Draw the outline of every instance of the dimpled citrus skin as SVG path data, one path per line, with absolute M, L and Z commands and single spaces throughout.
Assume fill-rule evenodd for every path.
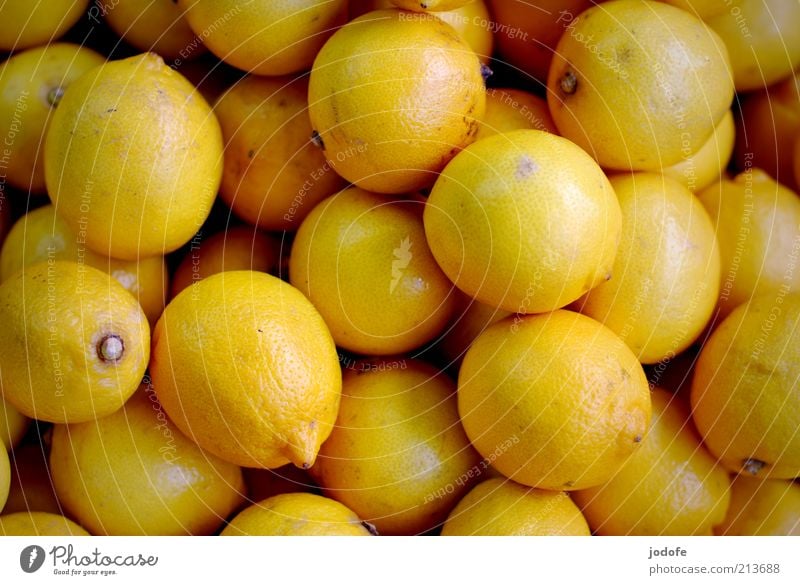
M 18 272 L 0 286 L 0 346 L 0 366 L 3 397 L 22 413 L 32 418 L 55 423 L 83 422 L 107 415 L 119 409 L 136 389 L 147 366 L 150 354 L 150 332 L 146 317 L 138 303 L 118 282 L 105 273 L 91 267 L 64 261 L 52 261 L 32 266 Z
M 636 173 L 612 177 L 611 182 L 622 208 L 622 237 L 610 280 L 597 286 L 575 304 L 581 312 L 604 324 L 622 338 L 642 363 L 651 364 L 676 355 L 688 347 L 701 333 L 712 316 L 718 297 L 720 277 L 720 254 L 713 225 L 704 208 L 690 191 L 672 179 L 652 173 Z
M 358 361 L 352 369 L 345 370 L 342 402 L 335 430 L 321 448 L 318 461 L 311 471 L 322 487 L 325 494 L 343 503 L 385 535 L 410 535 L 426 532 L 443 522 L 454 505 L 469 488 L 473 479 L 484 473 L 479 456 L 469 444 L 459 421 L 454 396 L 454 383 L 433 368 L 418 360 Z
M 318 202 L 342 188 L 346 184 L 327 164 L 323 153 L 309 140 L 312 130 L 308 115 L 308 81 L 306 77 L 293 80 L 289 78 L 263 78 L 249 76 L 232 86 L 216 103 L 214 109 L 219 119 L 226 145 L 223 178 L 220 190 L 222 199 L 241 219 L 266 229 L 295 231 L 308 213 Z
M 297 72 L 309 68 L 320 48 L 333 31 L 345 21 L 347 5 L 346 0 L 271 0 L 267 2 L 244 2 L 240 0 L 178 0 L 178 7 L 184 11 L 191 27 L 211 52 L 231 66 L 260 75 L 283 75 Z
M 497 134 L 523 129 L 535 129 L 557 134 L 558 132 L 550 114 L 545 100 L 533 94 L 517 89 L 507 89 L 491 88 L 487 90 L 486 111 L 477 132 L 476 141 Z
M 90 536 L 90 534 L 76 523 L 61 515 L 45 512 L 18 512 L 0 516 L 0 535 L 9 536 Z
M 776 182 L 760 169 L 750 169 L 731 180 L 724 178 L 698 194 L 698 198 L 706 209 L 715 227 L 721 254 L 721 289 L 718 304 L 721 317 L 727 316 L 735 308 L 754 297 L 783 289 L 787 291 L 800 291 L 800 270 L 795 269 L 800 248 L 800 201 L 797 194 Z
M 611 185 L 599 166 L 582 150 L 566 139 L 539 130 L 521 130 L 486 138 L 466 148 L 444 169 L 431 192 L 424 214 L 425 231 L 431 251 L 444 272 L 462 291 L 484 303 L 517 313 L 540 313 L 563 307 L 608 278 L 614 261 L 620 236 L 621 212 Z
M 45 193 L 45 181 L 43 159 L 41 151 L 54 107 L 53 102 L 57 103 L 59 88 L 63 90 L 87 71 L 102 64 L 104 60 L 102 56 L 87 48 L 65 43 L 56 43 L 43 47 L 35 48 L 15 54 L 0 66 L 0 126 L 13 133 L 3 145 L 5 157 L 9 162 L 4 172 L 9 183 L 20 189 L 37 193 Z
M 718 180 L 724 170 L 727 166 L 733 152 L 736 132 L 733 113 L 729 110 L 717 126 L 713 134 L 697 152 L 675 164 L 662 169 L 662 173 L 678 181 L 695 194 Z
M 309 112 L 314 130 L 319 134 L 324 152 L 332 167 L 346 179 L 367 190 L 384 193 L 404 193 L 430 186 L 446 163 L 461 149 L 473 141 L 485 107 L 485 93 L 480 60 L 454 29 L 434 16 L 423 14 L 413 15 L 397 10 L 382 10 L 366 14 L 345 25 L 322 48 L 311 71 L 309 89 Z
M 169 303 L 155 329 L 150 373 L 161 404 L 178 428 L 202 447 L 224 459 L 243 466 L 275 468 L 290 462 L 306 468 L 312 466 L 320 445 L 330 433 L 337 413 L 341 389 L 341 373 L 334 343 L 322 318 L 307 299 L 295 288 L 272 276 L 252 271 L 230 271 L 213 275 L 187 288 Z
M 352 351 L 369 355 L 385 355 L 409 351 L 431 340 L 443 330 L 455 307 L 452 285 L 442 272 L 428 249 L 422 222 L 423 202 L 371 193 L 352 187 L 324 201 L 313 210 L 301 227 L 293 243 L 289 268 L 290 282 L 307 296 L 323 316 L 337 345 Z
M 213 533 L 243 500 L 244 484 L 240 468 L 204 451 L 181 433 L 167 418 L 157 401 L 153 389 L 143 385 L 121 410 L 99 420 L 78 424 L 56 426 L 53 433 L 50 460 L 50 467 L 57 495 L 64 508 L 94 535 L 208 535 Z
M 163 256 L 155 256 L 138 260 L 120 260 L 100 255 L 87 248 L 76 233 L 72 232 L 66 220 L 56 214 L 54 206 L 46 205 L 29 212 L 15 223 L 0 251 L 0 282 L 3 282 L 24 267 L 48 261 L 49 259 L 70 261 L 85 264 L 109 274 L 138 300 L 150 323 L 154 326 L 165 305 L 168 282 L 167 266 Z
M 45 2 L 36 2 L 33 6 L 29 0 L 5 0 L 0 6 L 0 50 L 7 51 L 13 50 L 18 51 L 22 49 L 52 42 L 61 36 L 78 21 L 88 6 L 89 0 L 49 0 Z
M 607 481 L 639 446 L 648 427 L 651 409 L 648 384 L 641 366 L 629 348 L 609 329 L 585 316 L 567 311 L 557 311 L 549 314 L 510 317 L 489 327 L 473 343 L 465 357 L 459 373 L 458 388 L 459 411 L 465 429 L 473 445 L 487 458 L 492 457 L 492 466 L 507 477 L 527 486 L 556 490 L 585 489 Z
M 165 58 L 181 60 L 195 57 L 204 53 L 206 49 L 202 42 L 191 29 L 181 8 L 177 5 L 176 0 L 117 0 L 113 8 L 104 13 L 105 20 L 115 33 L 139 50 L 156 52 Z
M 699 20 L 683 10 L 658 2 L 635 0 L 613 0 L 589 9 L 574 19 L 558 43 L 548 77 L 548 103 L 559 132 L 592 154 L 604 168 L 623 170 L 646 170 L 674 164 L 695 152 L 707 141 L 731 104 L 733 89 L 729 58 L 722 40 Z
M 26 432 L 30 422 L 28 418 L 19 412 L 0 395 L 0 442 L 4 445 L 7 450 L 18 444 Z
M 738 475 L 732 480 L 731 503 L 725 520 L 714 529 L 716 535 L 739 536 L 800 536 L 800 483 L 784 480 L 763 480 L 742 475 Z
M 787 294 L 782 290 L 758 297 L 734 310 L 714 332 L 704 345 L 697 362 L 691 390 L 693 419 L 707 447 L 729 471 L 774 479 L 790 479 L 800 476 L 800 387 L 797 383 L 800 372 L 800 294 Z
M 85 233 L 86 245 L 101 254 L 122 259 L 132 259 L 163 254 L 175 250 L 191 238 L 208 216 L 219 185 L 222 168 L 222 140 L 219 125 L 205 100 L 186 79 L 165 64 L 158 55 L 147 53 L 118 61 L 111 61 L 91 71 L 72 84 L 53 115 L 44 150 L 46 184 L 57 213 L 66 219 L 72 232 Z
M 590 536 L 590 530 L 580 511 L 567 494 L 563 492 L 539 490 L 523 486 L 504 478 L 494 478 L 483 482 L 472 489 L 458 504 L 450 514 L 442 529 L 442 536 Z
M 220 536 L 371 536 L 370 532 L 354 512 L 345 506 L 334 500 L 317 495 L 305 493 L 291 493 L 273 496 L 245 509 L 232 519 L 222 532 Z
M 641 446 L 609 481 L 599 486 L 573 493 L 573 497 L 582 510 L 594 533 L 602 535 L 679 536 L 706 534 L 725 517 L 730 501 L 730 480 L 727 472 L 702 445 L 701 439 L 689 421 L 690 413 L 687 405 L 664 389 L 656 388 L 652 391 L 653 420 Z
M 793 0 L 736 0 L 735 9 L 724 10 L 717 15 L 706 19 L 706 23 L 724 40 L 730 54 L 735 57 L 732 61 L 736 91 L 744 92 L 765 87 L 791 74 L 800 64 L 800 36 L 796 32 L 800 22 L 800 4 Z

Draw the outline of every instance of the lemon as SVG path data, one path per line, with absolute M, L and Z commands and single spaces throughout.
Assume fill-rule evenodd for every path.
M 29 212 L 15 223 L 0 251 L 0 282 L 4 281 L 25 267 L 54 260 L 65 260 L 93 267 L 109 274 L 138 300 L 150 324 L 154 326 L 165 305 L 168 282 L 167 265 L 162 255 L 134 260 L 119 260 L 103 256 L 94 252 L 86 247 L 82 236 L 72 232 L 66 220 L 59 216 L 52 205 L 45 205 Z
M 706 20 L 723 12 L 728 9 L 726 3 L 715 0 L 659 0 L 685 10 L 701 19 Z
M 800 476 L 800 399 L 797 380 L 800 375 L 800 294 L 788 294 L 784 288 L 774 293 L 760 296 L 734 310 L 718 327 L 704 345 L 697 362 L 691 392 L 693 419 L 707 447 L 729 471 L 749 474 L 760 478 L 791 479 Z
M 11 484 L 11 471 L 8 453 L 5 449 L 0 449 L 0 510 L 3 509 L 7 501 Z
M 30 420 L 19 412 L 0 395 L 0 441 L 8 451 L 17 445 L 23 437 L 29 426 Z
M 283 75 L 300 71 L 309 68 L 322 45 L 338 26 L 344 23 L 347 11 L 347 0 L 272 0 L 268 2 L 243 2 L 239 0 L 177 0 L 179 9 L 184 12 L 190 26 L 211 52 L 231 66 L 260 75 Z
M 573 496 L 596 534 L 605 535 L 683 536 L 707 533 L 724 519 L 730 502 L 730 480 L 727 472 L 702 445 L 700 437 L 691 425 L 689 409 L 682 401 L 663 389 L 655 388 L 652 393 L 653 417 L 648 433 L 642 445 L 609 481 L 599 486 L 575 492 Z
M 800 483 L 784 480 L 766 480 L 740 475 L 733 478 L 731 504 L 724 522 L 715 527 L 715 534 L 730 536 L 800 536 Z
M 122 409 L 97 421 L 55 426 L 50 456 L 50 467 L 56 492 L 65 509 L 94 535 L 211 535 L 243 499 L 244 482 L 239 468 L 204 451 L 182 434 L 169 420 L 158 402 L 153 389 L 144 384 Z
M 434 16 L 425 14 L 413 15 L 397 10 L 382 10 L 366 14 L 350 22 L 334 34 L 319 52 L 310 75 L 309 90 L 309 113 L 316 138 L 333 169 L 346 179 L 367 190 L 384 193 L 404 193 L 430 186 L 446 163 L 461 149 L 473 141 L 485 107 L 485 93 L 480 60 L 454 29 Z
M 482 482 L 472 489 L 458 504 L 450 514 L 442 529 L 442 536 L 590 536 L 589 528 L 583 515 L 567 494 L 563 492 L 539 490 L 522 486 L 506 479 L 495 478 Z
M 49 122 L 66 88 L 85 73 L 103 63 L 103 57 L 90 49 L 76 45 L 64 43 L 55 43 L 50 45 L 31 49 L 14 54 L 0 66 L 0 127 L 7 129 L 8 134 L 4 138 L 4 174 L 11 185 L 28 192 L 45 193 L 45 179 L 42 152 Z
M 49 260 L 20 271 L 0 285 L 0 342 L 5 350 L 0 353 L 0 368 L 3 397 L 24 415 L 41 420 L 60 423 L 88 421 L 117 411 L 137 388 L 147 366 L 150 353 L 150 332 L 146 317 L 138 303 L 118 282 L 99 270 L 70 262 Z
M 28 0 L 6 0 L 0 6 L 0 50 L 6 51 L 19 50 L 52 42 L 62 36 L 77 22 L 88 6 L 90 0 L 49 0 L 45 2 L 36 2 L 33 6 Z
M 45 512 L 18 512 L 0 516 L 0 535 L 9 536 L 89 536 L 88 532 L 71 520 L 61 515 Z
M 547 102 L 543 99 L 533 94 L 521 90 L 509 88 L 505 89 L 495 88 L 487 89 L 485 114 L 477 132 L 476 141 L 496 134 L 525 129 L 535 129 L 557 134 L 557 130 L 548 109 Z
M 710 319 L 716 304 L 720 284 L 720 254 L 713 225 L 705 210 L 690 191 L 672 179 L 657 174 L 636 173 L 612 178 L 611 182 L 622 208 L 622 238 L 610 280 L 601 284 L 576 303 L 582 312 L 607 326 L 624 340 L 642 363 L 654 363 L 673 357 L 688 347 L 701 333 Z
M 370 531 L 354 512 L 338 502 L 318 495 L 303 493 L 290 493 L 273 496 L 247 508 L 232 519 L 222 532 L 220 536 L 370 536 Z
M 723 41 L 701 21 L 684 11 L 664 3 L 645 0 L 613 0 L 588 9 L 572 20 L 557 45 L 548 77 L 548 101 L 553 118 L 561 134 L 591 153 L 603 167 L 621 170 L 647 170 L 671 165 L 698 151 L 709 138 L 730 107 L 734 91 L 730 61 Z
M 465 430 L 473 445 L 503 475 L 523 485 L 554 490 L 579 490 L 598 485 L 608 480 L 640 446 L 648 426 L 651 410 L 648 384 L 642 368 L 629 348 L 609 329 L 588 317 L 567 311 L 557 311 L 549 314 L 510 317 L 489 327 L 473 342 L 464 359 L 458 378 L 458 407 Z
M 330 434 L 337 413 L 341 388 L 341 375 L 335 346 L 322 317 L 297 289 L 272 276 L 252 271 L 230 271 L 213 275 L 184 290 L 168 304 L 154 331 L 150 371 L 158 397 L 166 412 L 179 429 L 203 448 L 228 461 L 250 467 L 276 468 L 290 462 L 306 469 L 313 464 L 320 445 Z
M 46 184 L 57 213 L 67 221 L 71 230 L 85 238 L 88 247 L 103 255 L 132 260 L 173 251 L 188 241 L 205 221 L 217 192 L 222 170 L 222 141 L 219 125 L 207 103 L 188 81 L 164 63 L 159 56 L 149 53 L 118 61 L 112 61 L 94 69 L 72 84 L 53 115 L 44 150 Z
M 444 272 L 462 291 L 481 302 L 515 313 L 540 313 L 563 307 L 610 277 L 620 235 L 621 211 L 613 190 L 602 170 L 586 153 L 566 139 L 539 130 L 520 130 L 486 138 L 468 147 L 448 164 L 434 186 L 424 211 L 425 232 L 431 251 Z
M 423 533 L 439 525 L 476 478 L 484 474 L 485 468 L 470 445 L 458 419 L 453 383 L 434 368 L 420 361 L 403 359 L 383 360 L 376 359 L 358 362 L 345 372 L 341 408 L 332 435 L 321 447 L 319 458 L 311 471 L 327 495 L 343 503 L 385 535 L 407 535 Z
M 418 11 L 444 11 L 456 9 L 468 4 L 471 0 L 390 0 L 394 5 L 407 10 Z
M 323 316 L 337 345 L 360 354 L 385 355 L 409 351 L 431 340 L 443 330 L 455 307 L 452 285 L 440 269 L 428 248 L 422 218 L 424 203 L 412 198 L 400 198 L 366 192 L 358 188 L 350 188 L 320 203 L 303 223 L 292 246 L 289 268 L 290 282 L 307 296 Z

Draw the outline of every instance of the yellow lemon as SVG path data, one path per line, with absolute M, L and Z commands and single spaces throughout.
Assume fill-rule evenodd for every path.
M 3 282 L 25 267 L 40 263 L 57 260 L 66 260 L 89 266 L 108 273 L 138 300 L 150 324 L 154 326 L 164 307 L 168 285 L 167 267 L 163 256 L 154 256 L 137 260 L 120 260 L 103 256 L 92 251 L 84 243 L 85 235 L 72 232 L 66 220 L 59 216 L 52 205 L 45 205 L 28 213 L 17 221 L 10 232 L 0 251 L 0 282 Z
M 50 0 L 33 4 L 27 0 L 6 0 L 0 6 L 0 50 L 7 51 L 16 51 L 30 47 L 51 43 L 66 33 L 80 18 L 89 4 L 89 0 Z
M 18 512 L 0 516 L 0 535 L 9 536 L 90 536 L 88 532 L 74 522 L 61 515 L 47 512 Z
M 689 408 L 680 400 L 665 390 L 657 388 L 652 391 L 653 418 L 648 432 L 641 446 L 609 481 L 599 486 L 576 492 L 573 496 L 595 533 L 602 535 L 682 536 L 708 533 L 713 527 L 724 519 L 730 502 L 730 480 L 727 472 L 702 445 L 700 437 L 691 425 Z
M 487 138 L 468 147 L 447 165 L 434 186 L 425 208 L 424 219 L 425 231 L 431 251 L 444 272 L 461 290 L 479 301 L 514 313 L 539 313 L 565 306 L 610 277 L 621 230 L 621 211 L 613 190 L 602 170 L 584 151 L 566 139 L 538 130 L 520 130 Z
M 733 95 L 733 83 L 727 51 L 721 39 L 701 21 L 684 11 L 664 3 L 645 0 L 613 0 L 590 8 L 572 20 L 558 43 L 548 77 L 548 101 L 553 118 L 561 134 L 591 153 L 603 167 L 621 170 L 644 170 L 669 166 L 698 151 L 709 138 L 729 108 Z
M 247 508 L 232 519 L 222 532 L 220 536 L 370 536 L 370 531 L 354 512 L 338 502 L 318 495 L 303 493 L 290 493 L 273 496 Z
M 52 115 L 67 87 L 85 73 L 105 62 L 102 56 L 87 48 L 65 43 L 55 43 L 44 47 L 31 49 L 15 54 L 0 66 L 0 127 L 8 130 L 4 140 L 2 161 L 6 178 L 11 185 L 28 192 L 45 193 L 45 180 L 42 151 L 47 130 Z
M 358 188 L 351 188 L 324 201 L 315 208 L 303 223 L 292 246 L 289 268 L 290 282 L 307 296 L 323 316 L 338 346 L 361 354 L 384 355 L 409 351 L 431 340 L 443 330 L 455 307 L 452 285 L 440 269 L 428 248 L 422 218 L 424 203 L 412 198 L 404 199 L 366 192 Z
M 65 509 L 94 535 L 211 535 L 243 500 L 244 482 L 239 468 L 204 451 L 182 434 L 169 420 L 157 400 L 153 388 L 145 385 L 118 411 L 97 421 L 56 426 L 53 433 L 50 457 L 50 467 L 56 492 Z
M 87 421 L 107 415 L 119 409 L 137 388 L 147 366 L 150 353 L 150 332 L 146 317 L 136 300 L 115 280 L 105 273 L 91 267 L 64 261 L 47 261 L 18 272 L 0 286 L 0 342 L 4 348 L 0 355 L 0 381 L 4 398 L 23 414 L 40 420 L 59 423 Z
M 0 449 L 0 510 L 3 509 L 7 501 L 11 484 L 11 471 L 8 453 L 5 449 Z
M 366 14 L 350 22 L 330 38 L 317 57 L 310 75 L 309 112 L 316 139 L 332 167 L 344 178 L 367 190 L 384 193 L 404 193 L 430 186 L 446 163 L 461 149 L 473 141 L 485 107 L 485 93 L 480 60 L 454 29 L 434 16 L 423 14 L 412 15 L 398 10 L 382 10 Z
M 220 181 L 222 166 L 222 141 L 219 125 L 208 104 L 187 80 L 168 66 L 156 55 L 149 53 L 118 61 L 112 61 L 94 69 L 72 84 L 53 115 L 44 150 L 46 184 L 57 213 L 67 221 L 72 231 L 85 236 L 87 246 L 100 254 L 125 259 L 162 255 L 178 248 L 192 237 L 208 216 Z
M 724 522 L 717 526 L 714 531 L 717 535 L 736 536 L 800 536 L 800 483 L 784 480 L 766 480 L 740 475 L 733 479 L 731 494 L 731 504 Z
M 723 12 L 729 9 L 729 4 L 715 0 L 659 0 L 685 10 L 701 19 L 706 20 Z
M 426 532 L 443 522 L 452 508 L 484 469 L 477 454 L 470 446 L 458 419 L 453 383 L 431 366 L 418 361 L 401 359 L 360 361 L 355 368 L 345 371 L 341 407 L 334 431 L 322 447 L 317 463 L 311 470 L 329 496 L 343 503 L 385 535 L 408 535 Z
M 756 296 L 781 290 L 794 291 L 800 290 L 800 269 L 796 269 L 800 252 L 800 202 L 796 193 L 777 183 L 759 169 L 749 169 L 730 180 L 724 179 L 702 191 L 698 196 L 714 224 L 721 254 L 721 285 L 718 305 L 721 318 L 728 315 L 736 307 Z
M 524 129 L 535 129 L 557 134 L 557 130 L 550 114 L 545 100 L 525 91 L 510 88 L 506 89 L 491 88 L 487 89 L 486 112 L 481 122 L 476 136 L 477 140 L 501 133 Z
M 337 27 L 345 22 L 347 11 L 347 0 L 272 0 L 268 2 L 243 2 L 239 0 L 178 0 L 178 6 L 183 11 L 192 29 L 215 55 L 230 65 L 259 75 L 282 75 L 297 72 L 309 68 L 320 48 Z
M 704 345 L 697 362 L 691 392 L 693 419 L 708 449 L 731 471 L 745 473 L 761 478 L 790 479 L 800 476 L 800 388 L 796 382 L 800 373 L 800 295 L 786 293 L 785 288 L 774 293 L 760 296 L 734 310 L 718 327 Z
M 635 173 L 612 178 L 611 183 L 618 197 L 622 211 L 622 238 L 609 281 L 597 286 L 575 304 L 580 311 L 606 325 L 624 340 L 642 363 L 655 363 L 682 352 L 699 336 L 712 316 L 718 297 L 720 277 L 720 254 L 713 225 L 705 210 L 692 193 L 675 181 L 661 175 L 646 173 Z
M 9 450 L 16 446 L 23 437 L 29 426 L 30 420 L 18 411 L 0 395 L 0 442 L 4 445 L 6 450 Z
M 266 229 L 295 231 L 305 217 L 318 202 L 345 186 L 345 182 L 333 171 L 320 150 L 310 140 L 312 130 L 308 115 L 308 80 L 304 77 L 294 80 L 287 78 L 262 78 L 250 76 L 235 84 L 219 99 L 214 108 L 220 122 L 226 144 L 224 172 L 220 192 L 223 201 L 242 219 Z
M 510 480 L 496 478 L 482 482 L 471 490 L 458 504 L 450 514 L 442 529 L 442 536 L 590 536 L 586 520 L 568 495 L 563 492 L 539 490 L 520 485 Z
M 313 464 L 320 445 L 330 434 L 337 413 L 341 388 L 341 373 L 333 340 L 322 318 L 312 305 L 297 289 L 271 275 L 250 271 L 231 271 L 213 275 L 188 287 L 169 303 L 155 329 L 150 371 L 160 402 L 178 428 L 205 449 L 228 461 L 250 467 L 276 468 L 290 462 L 306 469 Z
M 567 311 L 557 311 L 549 314 L 510 317 L 489 327 L 473 342 L 464 359 L 458 377 L 458 405 L 464 428 L 473 445 L 503 475 L 524 485 L 555 490 L 585 489 L 606 482 L 639 446 L 648 427 L 651 409 L 648 383 L 642 368 L 629 348 L 609 329 L 588 317 Z

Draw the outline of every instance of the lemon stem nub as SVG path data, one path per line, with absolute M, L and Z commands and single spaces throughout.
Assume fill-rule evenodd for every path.
M 764 462 L 756 459 L 745 459 L 743 462 L 743 470 L 749 474 L 754 476 L 758 474 L 766 465 Z
M 47 100 L 51 107 L 56 107 L 59 103 L 64 94 L 64 88 L 60 87 L 55 87 L 50 90 L 47 95 Z
M 110 363 L 116 363 L 121 359 L 124 353 L 124 344 L 122 340 L 119 336 L 111 334 L 103 337 L 97 345 L 97 352 L 100 359 L 105 362 Z
M 572 71 L 567 71 L 561 79 L 560 82 L 560 87 L 564 93 L 570 95 L 576 92 L 577 84 L 577 79 Z
M 313 130 L 311 136 L 311 142 L 318 148 L 322 150 L 326 150 L 325 149 L 324 143 L 319 133 L 315 130 Z

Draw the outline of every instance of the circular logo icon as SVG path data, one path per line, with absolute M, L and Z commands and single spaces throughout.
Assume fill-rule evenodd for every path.
M 27 573 L 33 573 L 40 569 L 44 562 L 46 557 L 44 549 L 37 545 L 30 545 L 23 549 L 20 555 L 20 566 L 23 571 Z

